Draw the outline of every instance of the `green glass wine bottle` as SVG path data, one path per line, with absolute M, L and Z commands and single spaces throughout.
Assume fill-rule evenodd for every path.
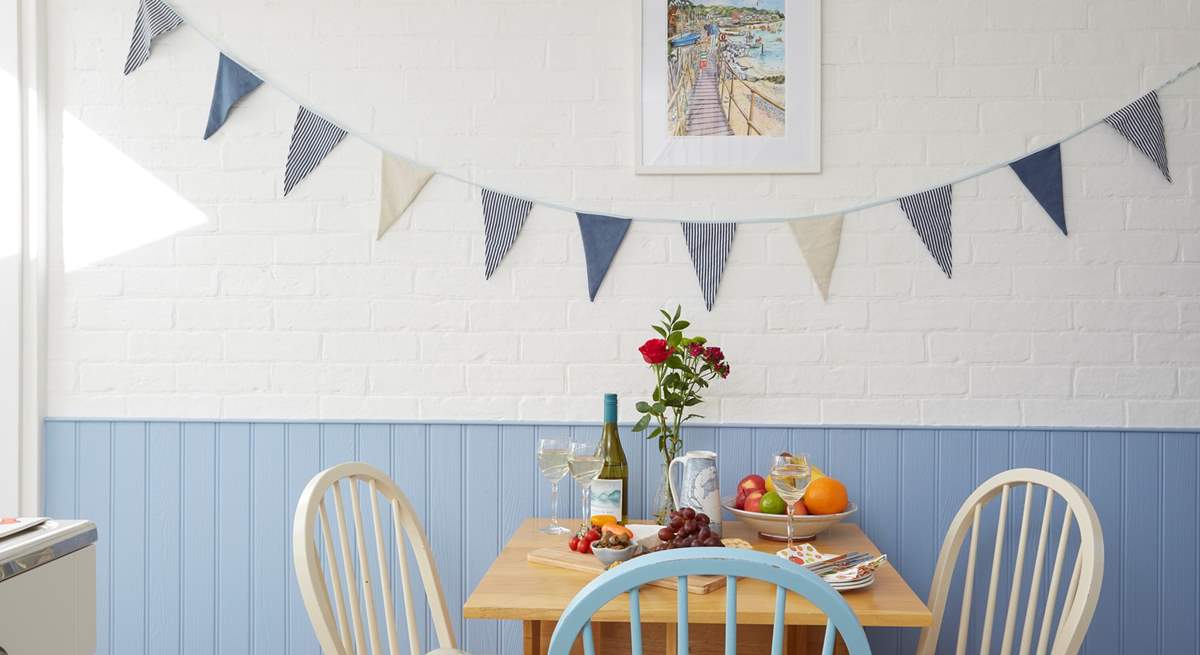
M 604 394 L 604 421 L 598 450 L 603 456 L 603 466 L 598 476 L 591 486 L 591 517 L 611 516 L 623 524 L 628 522 L 628 466 L 626 456 L 622 447 L 617 424 L 617 394 Z

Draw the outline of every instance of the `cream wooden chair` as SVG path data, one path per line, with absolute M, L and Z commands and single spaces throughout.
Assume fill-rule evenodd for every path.
M 421 653 L 404 537 L 412 546 L 440 648 L 432 653 L 458 653 L 446 603 L 427 538 L 407 498 L 385 473 L 365 463 L 351 462 L 330 467 L 310 480 L 300 496 L 293 523 L 293 561 L 303 601 L 323 652 L 338 655 L 380 654 L 400 655 L 387 541 L 386 522 L 380 510 L 380 496 L 390 514 L 391 536 L 394 537 L 410 653 Z M 372 534 L 365 533 L 360 487 L 368 493 Z M 381 595 L 388 651 L 382 650 L 376 595 Z M 332 531 L 326 497 L 332 498 L 336 532 Z M 329 592 L 319 544 L 323 547 L 333 594 Z M 351 515 L 345 511 L 343 494 L 349 492 Z M 378 579 L 373 575 L 369 553 L 375 557 Z
M 1010 495 L 1014 488 L 1024 488 L 1024 498 L 1010 591 L 1008 596 L 999 655 L 1011 655 L 1015 646 L 1021 655 L 1029 653 L 1061 655 L 1075 654 L 1080 649 L 1098 601 L 1103 575 L 1104 551 L 1101 527 L 1093 506 L 1080 489 L 1068 481 L 1046 471 L 1027 468 L 1003 472 L 986 481 L 968 497 L 951 523 L 942 546 L 932 581 L 929 602 L 933 618 L 932 624 L 921 632 L 917 650 L 918 655 L 932 655 L 936 649 L 946 603 L 960 550 L 968 530 L 971 532 L 957 633 L 956 654 L 966 653 L 971 615 L 974 575 L 982 508 L 999 495 L 1000 507 L 980 642 L 980 654 L 991 654 L 997 591 L 1004 545 Z M 1018 617 L 1033 495 L 1037 487 L 1045 488 L 1045 500 L 1019 641 L 1014 632 Z M 1038 607 L 1053 506 L 1056 497 L 1062 497 L 1065 505 L 1036 645 L 1032 641 Z M 1070 566 L 1071 571 L 1056 626 L 1051 629 L 1065 566 Z M 1078 546 L 1073 565 L 1065 563 L 1073 523 L 1078 527 Z

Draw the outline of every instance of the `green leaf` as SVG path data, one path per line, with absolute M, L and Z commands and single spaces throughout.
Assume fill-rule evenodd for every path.
M 668 332 L 661 327 L 653 324 L 652 329 L 655 330 L 661 337 L 666 338 Z
M 661 426 L 658 426 L 652 431 L 649 438 L 653 438 L 658 436 L 661 434 L 662 430 Z
M 683 337 L 682 333 L 678 331 L 671 331 L 667 337 L 667 341 L 668 347 L 673 349 L 678 347 Z
M 684 404 L 685 406 L 689 407 L 697 405 L 703 402 L 699 397 L 694 397 L 686 400 Z M 642 412 L 643 410 L 638 409 Z
M 704 418 L 703 415 L 695 414 L 689 414 L 682 420 L 688 420 L 692 418 Z
M 666 310 L 660 309 L 660 312 L 667 320 L 669 322 L 673 320 L 670 313 L 669 314 Z
M 675 311 L 674 316 L 671 320 L 676 322 L 679 318 L 681 314 L 681 305 L 677 305 L 677 307 Z
M 641 432 L 645 430 L 649 423 L 651 419 L 651 414 L 644 414 L 635 424 L 632 429 L 635 432 Z
M 664 412 L 666 408 L 663 402 L 656 402 L 652 408 L 652 413 L 661 415 Z
M 644 401 L 640 401 L 636 403 L 635 407 L 637 411 L 642 413 L 646 413 L 651 411 L 651 406 Z
M 661 394 L 661 390 L 659 387 L 655 387 L 652 394 L 652 400 L 656 401 L 660 400 Z
M 685 320 L 680 320 L 675 323 L 674 327 L 678 330 L 682 330 L 690 326 L 690 322 Z
M 668 368 L 684 370 L 685 371 L 687 370 L 683 363 L 682 359 L 677 355 L 671 355 L 665 362 Z

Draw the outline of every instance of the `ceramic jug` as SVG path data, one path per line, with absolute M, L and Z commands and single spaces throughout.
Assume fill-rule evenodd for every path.
M 671 494 L 677 509 L 689 507 L 710 517 L 710 528 L 715 532 L 720 533 L 722 512 L 718 482 L 717 455 L 711 451 L 690 451 L 685 454 L 672 460 L 668 469 L 668 477 Z M 675 471 L 677 464 L 683 468 L 677 485 Z

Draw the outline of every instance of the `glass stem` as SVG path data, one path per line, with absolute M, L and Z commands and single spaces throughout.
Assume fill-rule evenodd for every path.
M 788 545 L 788 550 L 789 556 L 794 552 L 793 539 L 793 528 L 794 506 L 789 502 L 787 507 L 788 519 L 787 529 Z
M 551 517 L 550 527 L 558 528 L 558 491 L 557 493 L 558 482 L 554 481 L 552 484 L 552 489 L 550 501 Z

